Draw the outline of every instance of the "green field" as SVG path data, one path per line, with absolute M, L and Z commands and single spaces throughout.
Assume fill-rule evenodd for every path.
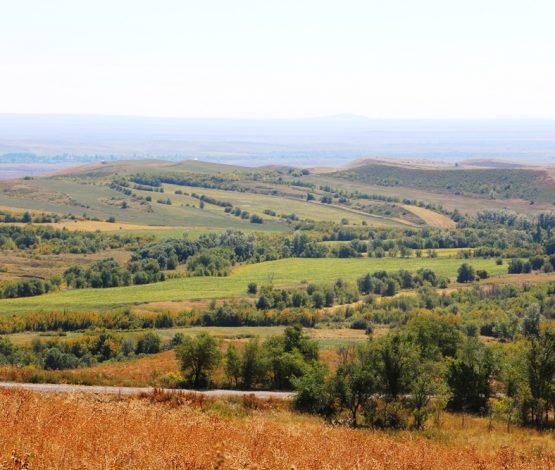
M 298 285 L 303 282 L 329 283 L 339 278 L 350 281 L 354 281 L 363 274 L 378 270 L 392 271 L 402 269 L 413 271 L 426 267 L 434 270 L 436 274 L 454 279 L 457 269 L 465 261 L 454 258 L 399 258 L 307 259 L 292 258 L 269 262 L 239 266 L 228 277 L 194 277 L 174 279 L 159 283 L 106 289 L 65 290 L 36 297 L 0 300 L 0 314 L 6 315 L 36 311 L 61 311 L 65 310 L 84 311 L 108 309 L 127 305 L 151 302 L 240 297 L 244 295 L 249 282 L 256 282 L 260 285 L 273 283 L 276 287 Z M 490 275 L 506 273 L 506 265 L 497 266 L 494 259 L 472 259 L 466 261 L 477 269 L 486 269 Z

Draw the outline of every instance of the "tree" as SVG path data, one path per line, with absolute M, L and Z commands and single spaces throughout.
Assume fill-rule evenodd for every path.
M 399 286 L 398 282 L 393 279 L 387 279 L 384 284 L 381 292 L 382 296 L 394 296 L 398 292 Z
M 271 306 L 270 302 L 267 296 L 263 294 L 259 297 L 259 298 L 256 304 L 256 308 L 260 310 L 266 310 L 270 308 Z
M 526 375 L 531 397 L 529 408 L 532 420 L 539 429 L 543 428 L 549 423 L 549 411 L 555 403 L 555 331 L 548 330 L 538 337 L 531 340 L 529 350 L 526 356 Z
M 256 283 L 254 282 L 250 282 L 247 287 L 247 293 L 253 295 L 257 294 L 258 290 L 258 287 Z
M 325 303 L 325 298 L 323 293 L 319 291 L 317 291 L 313 293 L 312 298 L 313 306 L 318 309 L 323 307 Z
M 398 334 L 393 334 L 372 343 L 368 353 L 368 360 L 373 363 L 377 376 L 379 388 L 386 398 L 394 400 L 403 392 L 407 390 L 409 385 L 414 377 L 419 359 L 419 354 L 418 347 Z
M 545 247 L 545 251 L 547 255 L 550 255 L 555 254 L 555 238 L 551 238 L 546 242 Z
M 458 271 L 457 282 L 461 283 L 465 283 L 472 282 L 476 279 L 476 275 L 473 267 L 466 263 L 463 263 L 458 269 Z
M 416 316 L 409 321 L 407 325 L 407 332 L 410 336 L 412 341 L 419 346 L 422 357 L 427 360 L 440 360 L 444 356 L 455 356 L 457 351 L 462 344 L 462 335 L 454 322 L 442 316 Z
M 246 389 L 250 389 L 254 386 L 266 380 L 266 366 L 263 360 L 263 356 L 258 339 L 254 338 L 248 342 L 243 350 L 240 367 L 241 382 L 243 387 Z
M 490 384 L 495 370 L 494 366 L 495 362 L 492 352 L 487 346 L 481 343 L 475 338 L 469 338 L 462 351 L 460 351 L 459 356 L 451 361 L 446 372 L 446 382 L 450 389 L 452 395 L 449 404 L 450 408 L 457 411 L 471 411 L 478 412 L 486 409 L 488 401 L 491 395 L 491 388 Z
M 523 262 L 519 259 L 512 259 L 509 264 L 508 269 L 508 273 L 511 274 L 519 274 L 523 272 Z
M 333 412 L 333 404 L 334 398 L 329 386 L 325 380 L 328 370 L 327 366 L 323 363 L 318 362 L 308 369 L 304 375 L 291 379 L 296 391 L 294 403 L 296 409 L 303 412 L 319 414 L 325 416 L 330 416 Z
M 263 345 L 264 357 L 264 366 L 270 378 L 272 387 L 276 389 L 293 389 L 293 379 L 303 376 L 309 366 L 310 368 L 318 359 L 318 344 L 304 335 L 302 331 L 302 326 L 298 326 L 286 328 L 282 336 L 274 336 L 265 341 Z
M 538 337 L 540 333 L 540 326 L 541 316 L 540 309 L 539 305 L 534 303 L 529 306 L 528 307 L 522 323 L 522 333 L 527 337 Z
M 219 350 L 219 342 L 206 333 L 201 333 L 194 337 L 189 337 L 184 340 L 182 344 L 177 347 L 176 351 L 176 355 L 181 364 L 181 368 L 190 384 L 196 388 L 206 387 L 209 384 L 212 371 L 221 363 L 221 354 Z
M 413 418 L 413 427 L 417 430 L 422 430 L 431 412 L 431 397 L 436 393 L 437 389 L 433 375 L 427 371 L 421 370 L 418 375 L 414 379 L 410 385 L 409 406 L 412 412 Z
M 146 332 L 139 340 L 137 344 L 137 353 L 152 354 L 160 352 L 161 346 L 161 339 L 159 335 L 155 333 L 151 332 Z
M 236 348 L 232 343 L 227 349 L 226 353 L 225 366 L 225 373 L 228 381 L 236 387 L 238 386 L 241 375 L 241 360 Z
M 349 410 L 351 424 L 354 428 L 358 425 L 358 415 L 360 411 L 364 411 L 372 397 L 377 391 L 377 378 L 373 369 L 367 359 L 364 348 L 358 348 L 352 351 L 347 351 L 343 356 L 343 361 L 338 368 L 336 373 L 332 381 L 332 388 L 334 396 L 338 399 L 341 407 Z

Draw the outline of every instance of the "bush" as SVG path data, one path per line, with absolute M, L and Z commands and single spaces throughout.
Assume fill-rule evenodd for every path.
M 138 340 L 137 347 L 137 354 L 152 354 L 160 352 L 161 348 L 161 339 L 159 335 L 155 333 L 151 332 L 147 332 Z
M 460 283 L 466 283 L 475 281 L 476 277 L 476 275 L 473 267 L 466 263 L 464 263 L 459 267 L 458 271 L 457 282 Z

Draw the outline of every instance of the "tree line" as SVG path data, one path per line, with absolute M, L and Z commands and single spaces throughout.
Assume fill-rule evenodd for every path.
M 110 331 L 93 332 L 74 339 L 54 338 L 41 339 L 37 337 L 32 340 L 31 347 L 19 346 L 15 345 L 6 337 L 0 337 L 0 365 L 23 366 L 31 365 L 41 369 L 50 370 L 77 369 L 75 368 L 91 367 L 106 361 L 122 361 L 160 352 L 165 347 L 171 347 L 173 344 L 163 345 L 160 336 L 153 332 L 147 332 L 133 336 L 126 336 Z

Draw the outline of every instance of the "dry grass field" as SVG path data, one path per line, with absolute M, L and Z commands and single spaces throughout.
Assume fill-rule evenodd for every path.
M 6 250 L 0 250 L 0 281 L 10 280 L 20 278 L 31 278 L 36 277 L 45 279 L 49 279 L 54 276 L 61 275 L 69 266 L 74 265 L 86 266 L 91 264 L 96 261 L 109 257 L 115 258 L 118 262 L 123 263 L 127 262 L 131 256 L 131 252 L 123 250 L 105 250 L 90 254 L 74 254 L 66 253 L 57 255 L 51 254 L 31 254 L 24 253 L 24 256 L 17 252 Z
M 446 416 L 441 429 L 422 434 L 408 432 L 386 433 L 326 425 L 321 419 L 291 413 L 286 404 L 273 401 L 267 402 L 248 398 L 219 400 L 196 396 L 169 396 L 161 394 L 130 398 L 83 395 L 43 395 L 14 390 L 0 390 L 0 467 L 8 469 L 45 468 L 84 469 L 373 469 L 550 469 L 555 465 L 554 441 L 549 436 L 518 430 L 508 434 L 500 424 L 489 429 L 486 420 L 468 418 L 463 429 L 458 418 Z
M 411 212 L 426 222 L 426 224 L 432 227 L 441 228 L 456 228 L 456 223 L 452 219 L 444 215 L 434 211 L 422 207 L 407 205 L 402 205 L 401 207 L 410 212 Z

